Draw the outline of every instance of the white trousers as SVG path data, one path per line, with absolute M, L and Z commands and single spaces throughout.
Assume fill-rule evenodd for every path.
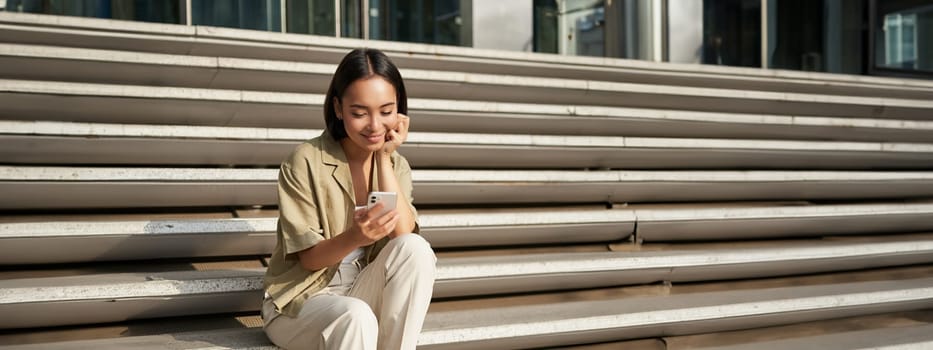
M 288 349 L 378 349 L 382 350 L 415 349 L 433 291 L 436 258 L 428 242 L 418 234 L 406 234 L 389 241 L 374 261 L 361 270 L 353 266 L 343 266 L 328 287 L 310 298 L 305 302 L 297 317 L 293 318 L 276 313 L 270 298 L 263 301 L 262 311 L 265 332 L 272 342 L 280 347 Z

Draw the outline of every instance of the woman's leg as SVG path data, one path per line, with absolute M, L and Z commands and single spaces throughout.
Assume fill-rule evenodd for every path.
M 283 315 L 274 316 L 264 327 L 266 334 L 273 343 L 285 349 L 363 349 L 372 350 L 376 349 L 378 328 L 377 320 L 369 305 L 357 298 L 336 295 L 320 294 L 309 299 L 305 302 L 298 316 L 294 318 Z M 263 304 L 263 316 L 275 314 L 271 299 L 266 299 Z
M 424 320 L 432 295 L 435 276 L 436 257 L 428 242 L 418 234 L 407 234 L 391 240 L 382 250 L 375 260 L 363 269 L 347 296 L 360 298 L 370 305 L 378 318 L 379 335 L 378 340 L 378 349 L 383 350 L 415 349 Z

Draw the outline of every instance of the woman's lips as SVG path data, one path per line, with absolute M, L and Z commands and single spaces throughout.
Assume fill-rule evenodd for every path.
M 365 138 L 371 143 L 379 143 L 383 141 L 385 137 L 383 133 L 378 135 L 364 135 Z

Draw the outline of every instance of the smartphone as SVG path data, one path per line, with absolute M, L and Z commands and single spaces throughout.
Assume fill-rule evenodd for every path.
M 380 216 L 388 211 L 396 208 L 397 198 L 397 192 L 370 192 L 367 198 L 367 209 L 370 209 L 378 203 L 383 203 L 383 207 L 382 212 L 378 213 L 376 217 Z

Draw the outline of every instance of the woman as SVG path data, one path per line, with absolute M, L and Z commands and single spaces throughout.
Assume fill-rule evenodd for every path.
M 407 97 L 402 79 L 396 67 L 382 52 L 372 49 L 357 49 L 345 56 L 336 71 L 326 96 L 324 108 L 326 130 L 322 135 L 300 145 L 281 165 L 278 183 L 280 215 L 277 232 L 277 244 L 269 263 L 264 282 L 266 293 L 262 308 L 265 332 L 274 343 L 282 348 L 333 349 L 415 349 L 433 289 L 436 258 L 428 243 L 418 234 L 417 213 L 411 201 L 412 184 L 410 167 L 406 159 L 396 152 L 408 135 Z M 384 205 L 380 203 L 368 211 L 365 206 L 368 192 L 397 192 L 396 208 L 382 213 Z

